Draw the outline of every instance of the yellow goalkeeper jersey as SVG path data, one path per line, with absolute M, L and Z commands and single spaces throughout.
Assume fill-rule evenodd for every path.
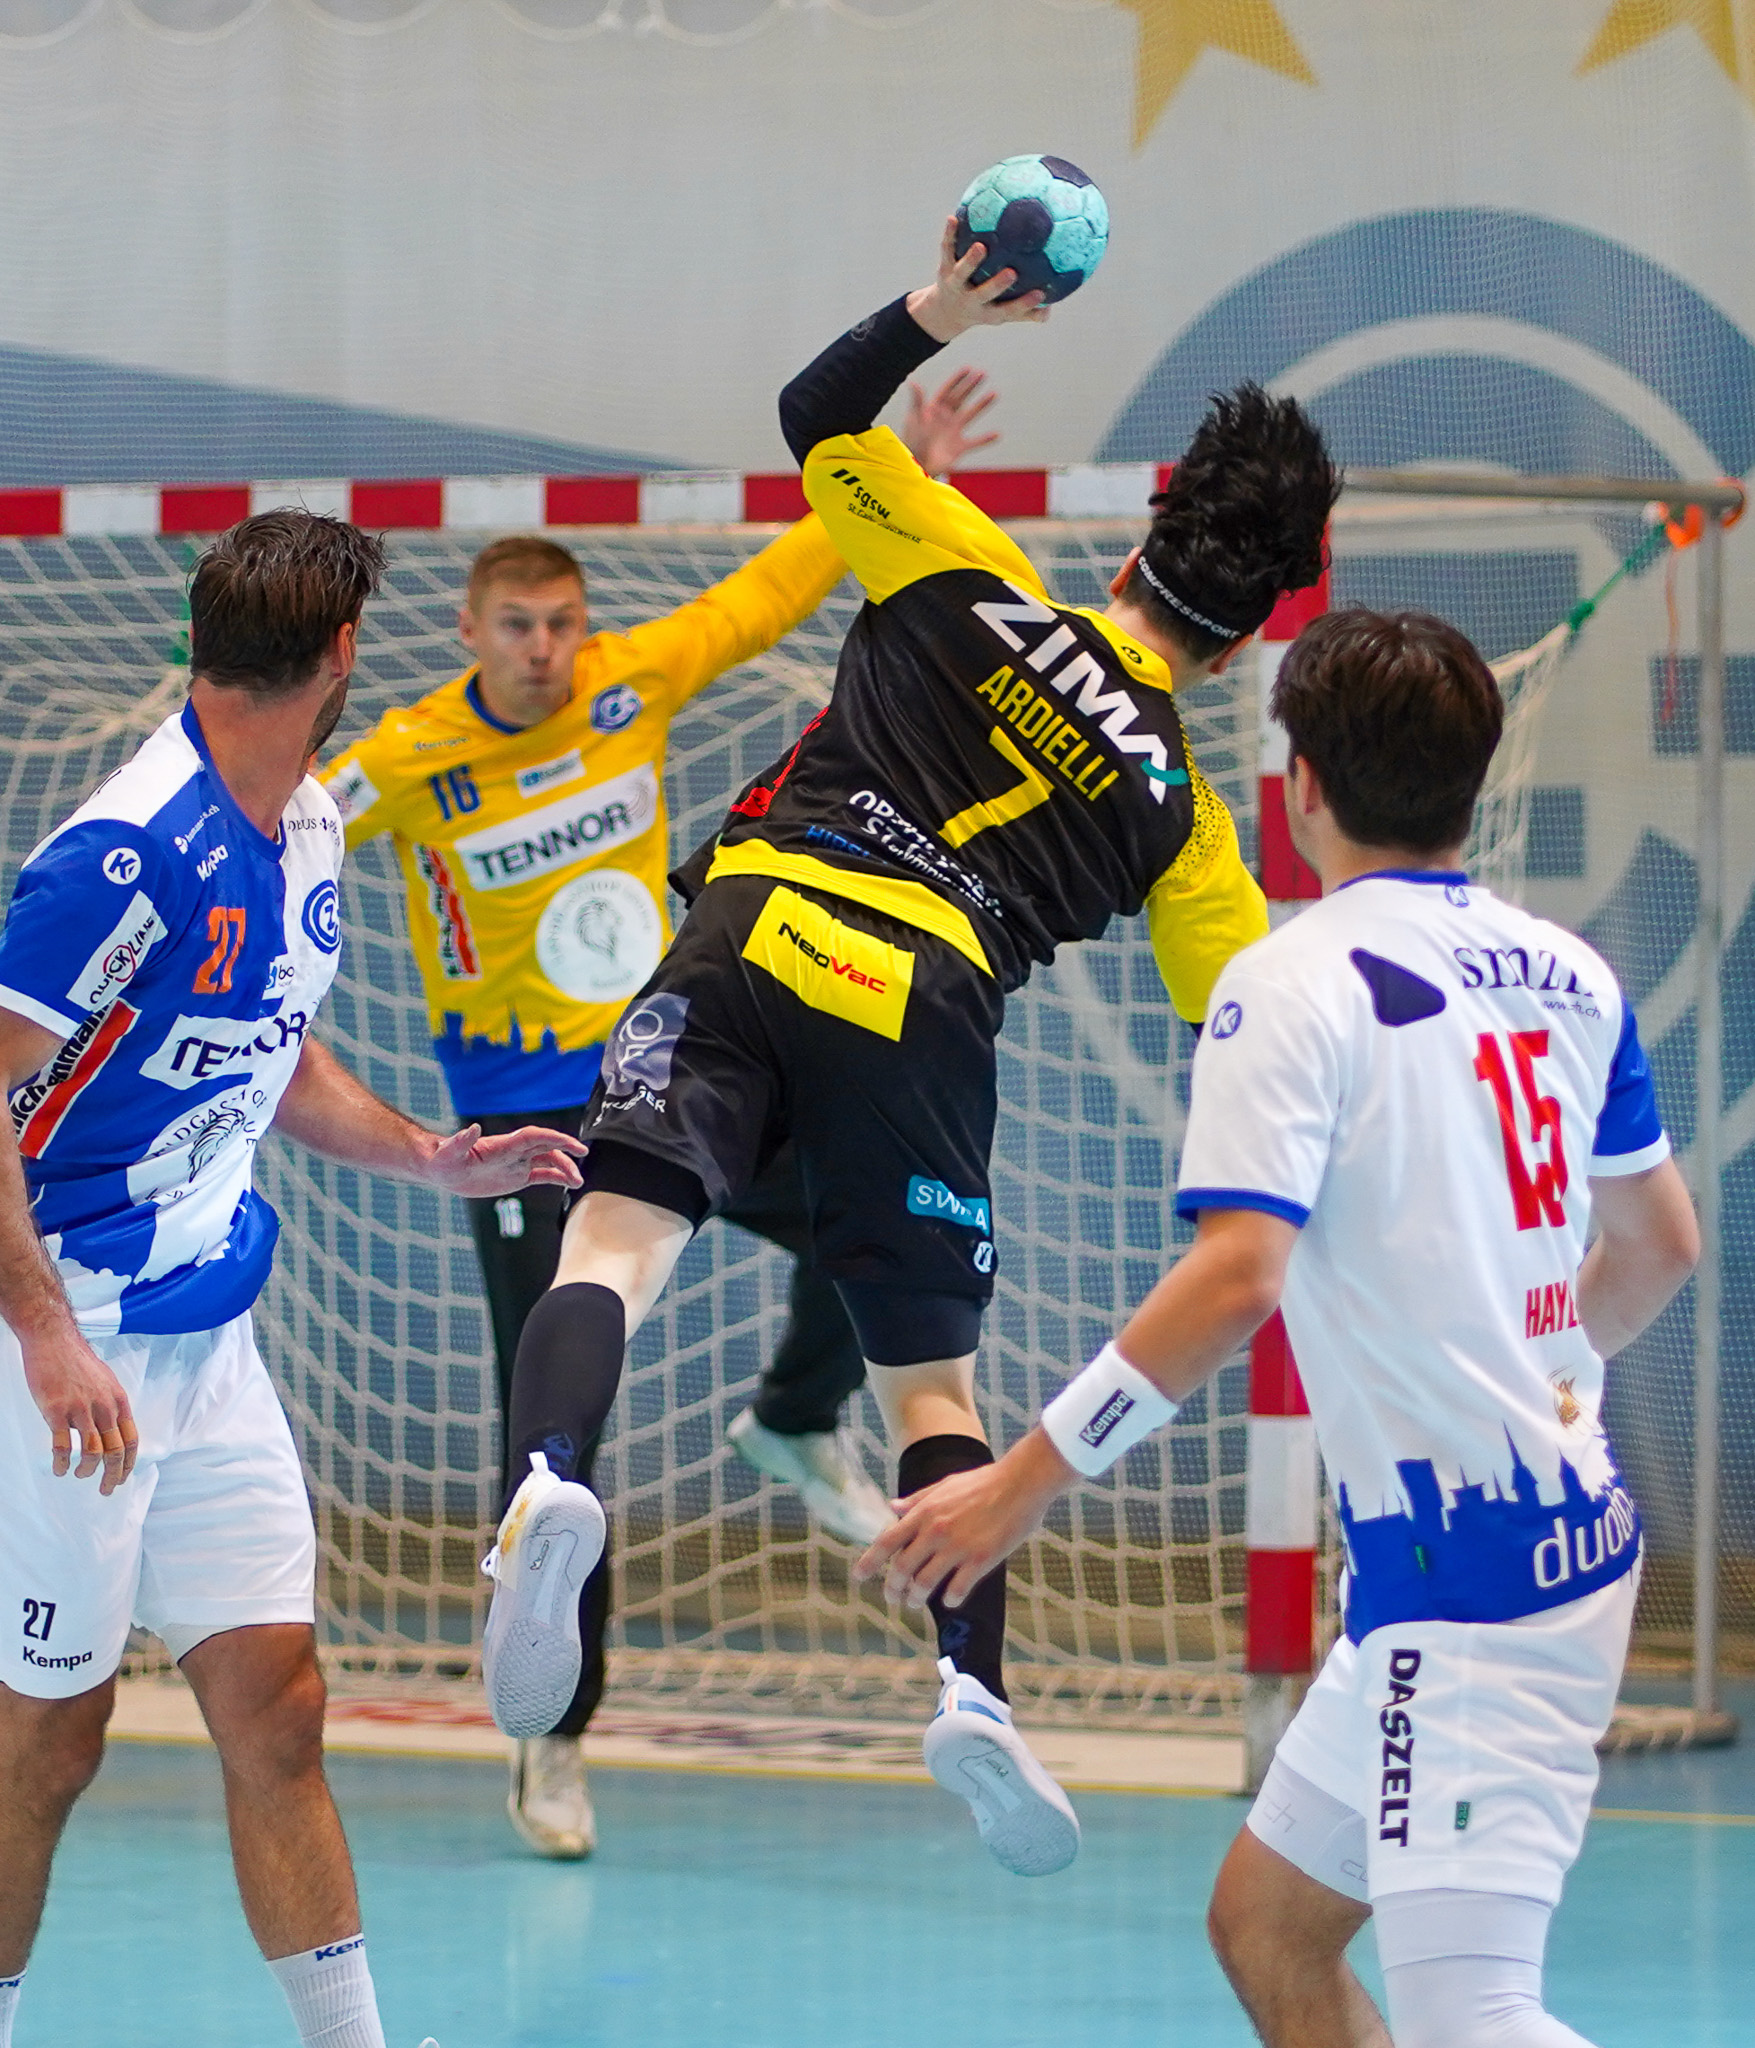
M 349 847 L 390 831 L 406 882 L 408 926 L 425 988 L 436 1052 L 458 1115 L 516 1114 L 583 1103 L 595 1083 L 603 1043 L 627 1001 L 649 977 L 671 935 L 664 886 L 670 858 L 662 770 L 671 717 L 718 674 L 762 651 L 811 614 L 846 570 L 815 514 L 794 525 L 740 569 L 674 613 L 623 633 L 596 633 L 578 653 L 570 702 L 535 727 L 509 728 L 486 708 L 472 669 L 407 708 L 393 710 L 324 772 L 324 784 L 340 808 Z

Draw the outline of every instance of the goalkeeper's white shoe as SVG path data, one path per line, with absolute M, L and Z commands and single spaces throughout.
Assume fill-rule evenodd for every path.
M 552 1473 L 542 1453 L 531 1453 L 531 1471 L 519 1487 L 499 1527 L 498 1540 L 481 1569 L 496 1582 L 483 1642 L 484 1683 L 493 1719 L 504 1734 L 524 1740 L 548 1734 L 561 1719 L 576 1691 L 582 1662 L 577 1609 L 583 1584 L 603 1554 L 607 1531 L 603 1508 L 588 1488 Z
M 922 1741 L 925 1760 L 936 1783 L 968 1801 L 984 1844 L 1002 1866 L 1020 1876 L 1043 1876 L 1063 1870 L 1076 1858 L 1080 1841 L 1079 1824 L 1069 1799 L 1032 1754 L 1013 1724 L 1011 1706 L 997 1699 L 978 1679 L 957 1670 L 949 1658 L 940 1658 L 938 1667 L 943 1683 L 938 1709 Z
M 798 1489 L 811 1515 L 833 1534 L 864 1547 L 874 1541 L 896 1519 L 881 1491 L 859 1466 L 837 1433 L 782 1434 L 760 1423 L 751 1407 L 744 1410 L 729 1424 L 727 1438 L 745 1462 L 771 1478 Z
M 579 1860 L 591 1854 L 596 1845 L 595 1818 L 586 1778 L 581 1740 L 578 1736 L 548 1735 L 517 1743 L 511 1761 L 511 1785 L 507 1801 L 508 1815 L 515 1830 L 538 1855 L 555 1860 Z

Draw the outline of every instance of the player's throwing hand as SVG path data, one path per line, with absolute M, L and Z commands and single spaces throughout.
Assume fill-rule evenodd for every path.
M 533 1184 L 577 1188 L 582 1183 L 576 1160 L 585 1156 L 589 1147 L 567 1134 L 542 1126 L 528 1126 L 504 1135 L 483 1137 L 480 1124 L 471 1124 L 437 1143 L 427 1162 L 425 1177 L 446 1190 L 469 1197 L 496 1197 L 516 1193 Z
M 22 1345 L 25 1379 L 35 1403 L 50 1427 L 54 1476 L 66 1476 L 72 1464 L 74 1433 L 80 1438 L 80 1457 L 72 1476 L 85 1480 L 102 1471 L 99 1492 L 106 1497 L 127 1481 L 134 1468 L 138 1449 L 138 1433 L 126 1392 L 113 1372 L 100 1360 L 72 1325 L 36 1345 Z
M 973 283 L 974 273 L 986 259 L 987 249 L 981 242 L 973 242 L 960 260 L 955 253 L 956 225 L 954 215 L 946 220 L 935 282 L 908 295 L 907 310 L 919 327 L 935 340 L 947 343 L 975 326 L 1047 321 L 1049 311 L 1043 292 L 1033 291 L 1006 302 L 1002 298 L 1019 282 L 1015 270 L 1003 268 L 982 284 Z

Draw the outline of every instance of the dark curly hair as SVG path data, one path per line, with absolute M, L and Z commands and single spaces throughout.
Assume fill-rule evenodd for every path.
M 1151 498 L 1154 520 L 1144 544 L 1143 562 L 1126 586 L 1126 595 L 1197 661 L 1206 661 L 1265 622 L 1281 595 L 1318 582 L 1326 564 L 1325 529 L 1340 489 L 1340 476 L 1318 428 L 1293 398 L 1274 399 L 1258 384 L 1248 382 L 1210 399 L 1210 408 L 1163 490 Z

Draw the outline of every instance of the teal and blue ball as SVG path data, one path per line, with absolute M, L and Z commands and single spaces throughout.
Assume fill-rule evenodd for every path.
M 1080 168 L 1056 156 L 1025 155 L 1007 158 L 979 175 L 964 193 L 956 211 L 958 257 L 979 240 L 988 251 L 974 277 L 981 283 L 1008 266 L 1019 274 L 1017 287 L 1003 295 L 1008 300 L 1039 289 L 1051 304 L 1078 289 L 1096 267 L 1106 249 L 1109 227 L 1107 204 L 1098 188 Z

